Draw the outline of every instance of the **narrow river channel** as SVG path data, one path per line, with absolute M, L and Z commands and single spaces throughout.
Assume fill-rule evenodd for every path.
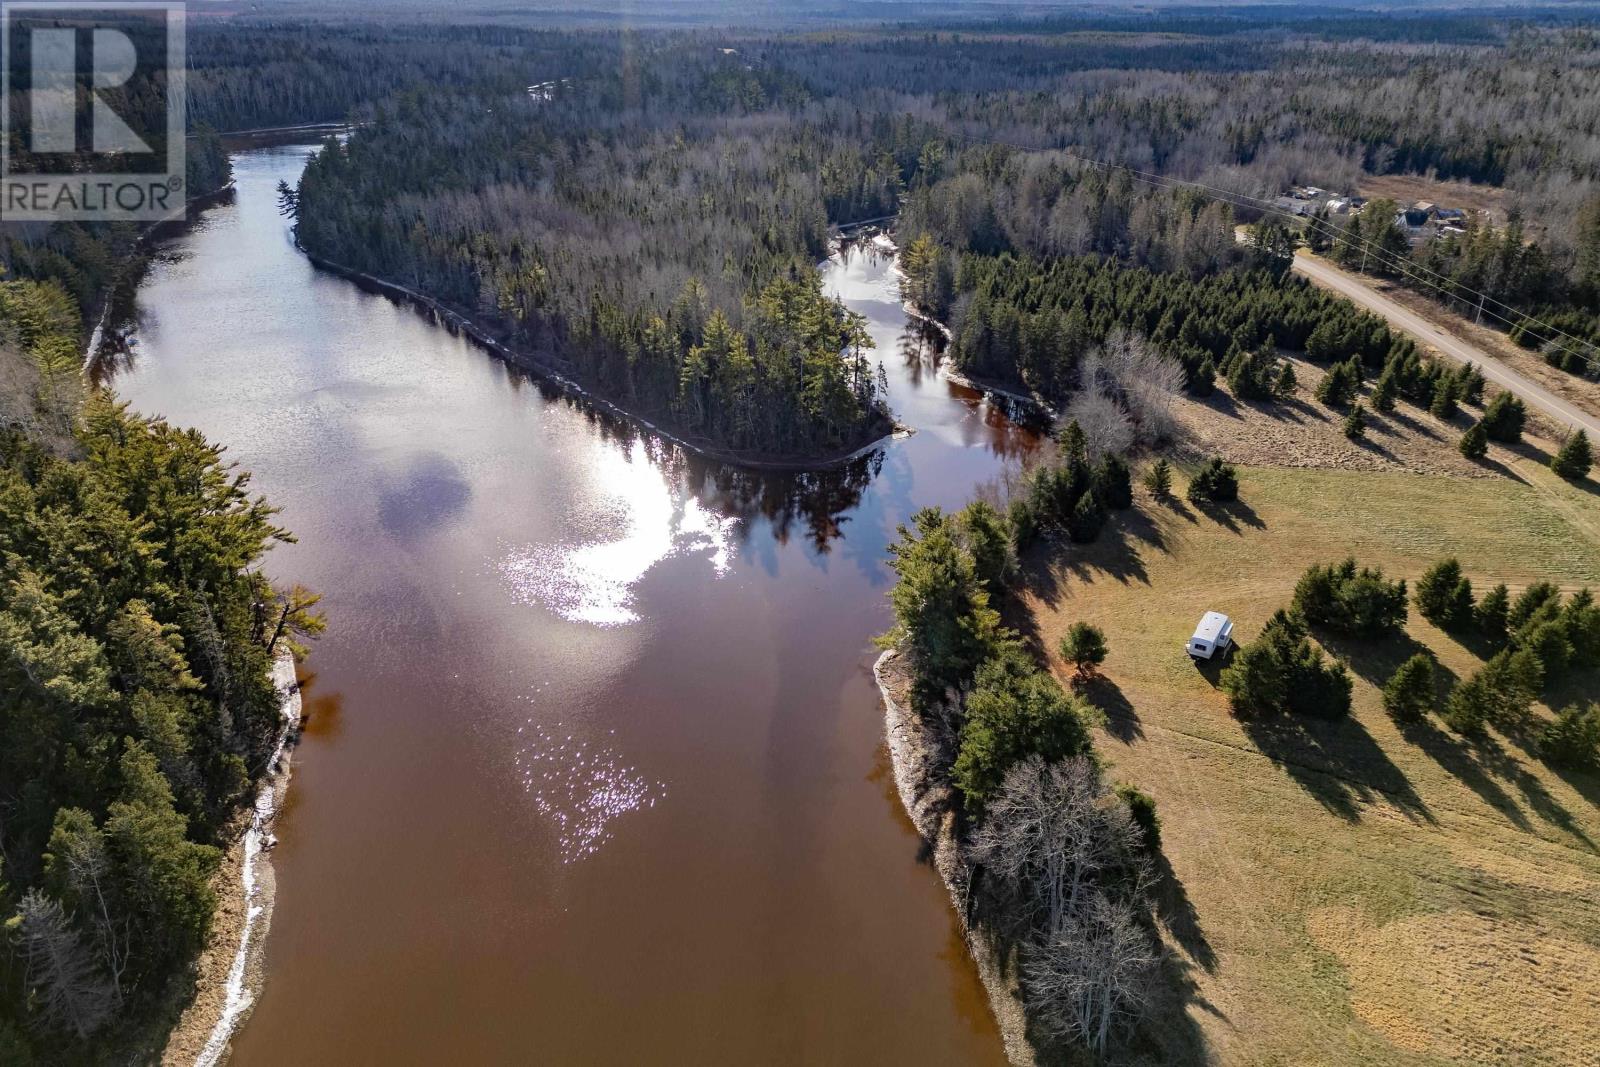
M 458 1063 L 1002 1063 L 999 1041 L 937 875 L 923 863 L 888 774 L 869 638 L 888 626 L 886 545 L 918 506 L 959 506 L 1033 442 L 976 396 L 939 378 L 908 336 L 887 259 L 859 249 L 827 263 L 826 285 L 870 320 L 898 418 L 918 430 L 846 475 L 752 479 L 692 461 L 580 408 L 410 310 L 315 269 L 293 248 L 275 186 L 296 180 L 309 148 L 285 145 L 236 154 L 237 196 L 168 244 L 136 294 L 130 354 L 110 371 L 116 390 L 139 410 L 201 429 L 249 471 L 300 540 L 268 557 L 273 577 L 323 590 L 330 628 L 304 667 L 309 721 L 274 856 L 279 886 L 262 999 L 235 1043 L 237 1064 Z

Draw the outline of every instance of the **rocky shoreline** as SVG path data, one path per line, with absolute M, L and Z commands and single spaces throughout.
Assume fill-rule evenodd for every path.
M 1018 1067 L 1034 1067 L 1039 1060 L 1026 1032 L 1026 1019 L 1017 983 L 990 934 L 970 922 L 967 905 L 971 879 L 970 871 L 959 853 L 948 773 L 952 758 L 945 745 L 910 706 L 907 691 L 909 683 L 897 661 L 900 653 L 890 648 L 875 661 L 873 670 L 885 710 L 885 734 L 898 793 L 905 811 L 929 849 L 933 864 L 946 885 L 966 943 L 987 993 L 1010 1062 Z
M 247 1018 L 259 994 L 264 977 L 264 947 L 272 916 L 276 885 L 270 853 L 275 841 L 270 828 L 283 804 L 291 776 L 291 752 L 301 722 L 301 695 L 292 654 L 284 651 L 274 663 L 273 680 L 281 696 L 282 725 L 277 750 L 258 789 L 255 805 L 213 881 L 219 900 L 208 943 L 195 962 L 195 995 L 170 1033 L 159 1061 L 164 1065 L 210 1067 L 226 1060 L 232 1037 Z

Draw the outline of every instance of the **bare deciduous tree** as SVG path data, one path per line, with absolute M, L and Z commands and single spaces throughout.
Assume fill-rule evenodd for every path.
M 20 900 L 17 939 L 25 965 L 25 982 L 33 990 L 42 1020 L 69 1030 L 81 1038 L 90 1036 L 104 1025 L 120 1001 L 112 985 L 94 965 L 92 955 L 70 923 L 59 903 L 38 890 L 31 890 Z
M 1158 958 L 1149 932 L 1142 926 L 1133 904 L 1098 891 L 1092 892 L 1086 907 L 1068 916 L 1062 929 L 1023 949 L 1023 986 L 1038 1023 L 1047 1031 L 1059 1037 L 1080 1041 L 1099 1053 L 1119 1029 L 1137 1019 L 1147 1005 Z

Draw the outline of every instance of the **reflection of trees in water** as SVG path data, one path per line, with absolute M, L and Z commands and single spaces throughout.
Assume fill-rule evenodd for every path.
M 619 419 L 540 380 L 533 379 L 543 397 L 549 401 L 564 400 L 581 414 L 607 445 L 631 452 L 638 442 L 651 463 L 715 514 L 741 519 L 734 534 L 742 543 L 748 536 L 754 519 L 761 518 L 770 524 L 775 541 L 786 544 L 799 528 L 815 550 L 826 553 L 832 541 L 843 534 L 843 524 L 883 465 L 885 451 L 878 447 L 845 463 L 819 471 L 757 471 L 733 467 L 697 454 L 623 419 Z

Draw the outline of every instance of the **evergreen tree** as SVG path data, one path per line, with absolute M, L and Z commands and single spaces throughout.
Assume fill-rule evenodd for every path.
M 1448 422 L 1454 417 L 1458 409 L 1455 383 L 1451 380 L 1441 377 L 1435 388 L 1433 399 L 1429 409 L 1430 414 L 1441 421 Z
M 1484 596 L 1474 610 L 1474 625 L 1489 641 L 1497 643 L 1504 641 L 1508 635 L 1508 619 L 1510 600 L 1507 585 L 1500 583 Z
M 1585 431 L 1581 429 L 1570 435 L 1551 461 L 1551 469 L 1560 476 L 1569 480 L 1580 481 L 1588 475 L 1592 465 L 1591 447 Z
M 1592 702 L 1586 705 L 1573 704 L 1562 709 L 1553 721 L 1544 726 L 1539 737 L 1539 750 L 1546 760 L 1555 765 L 1577 769 L 1594 770 L 1600 769 L 1600 704 Z
M 1228 502 L 1238 499 L 1238 482 L 1237 473 L 1233 466 L 1225 463 L 1219 458 L 1213 458 L 1192 478 L 1187 491 L 1188 498 L 1194 502 Z
M 1347 438 L 1357 441 L 1365 436 L 1366 421 L 1362 406 L 1359 401 L 1351 406 L 1350 410 L 1341 424 L 1342 431 Z
M 1386 369 L 1377 379 L 1370 401 L 1374 410 L 1387 414 L 1393 412 L 1398 392 L 1395 375 L 1391 371 Z
M 1384 686 L 1382 692 L 1384 707 L 1395 718 L 1408 721 L 1420 720 L 1433 706 L 1435 695 L 1435 671 L 1432 659 L 1424 653 L 1417 653 L 1405 661 L 1395 672 Z
M 1059 651 L 1062 659 L 1073 666 L 1075 673 L 1081 677 L 1093 675 L 1106 658 L 1108 650 L 1103 631 L 1097 627 L 1081 621 L 1073 624 L 1065 637 L 1060 640 Z
M 1426 619 L 1447 630 L 1460 630 L 1472 624 L 1474 617 L 1474 599 L 1470 580 L 1464 576 L 1458 560 L 1452 557 L 1440 561 L 1429 568 L 1417 582 L 1414 597 L 1419 612 Z
M 1514 444 L 1520 442 L 1526 419 L 1525 407 L 1522 401 L 1508 392 L 1502 392 L 1489 402 L 1480 423 L 1490 439 L 1501 443 Z
M 1280 401 L 1291 399 L 1296 392 L 1298 387 L 1297 377 L 1292 364 L 1286 360 L 1279 363 L 1273 386 L 1273 396 Z
M 1475 461 L 1481 461 L 1486 457 L 1488 449 L 1488 435 L 1481 420 L 1467 429 L 1460 440 L 1458 448 L 1462 455 Z
M 1097 493 L 1090 491 L 1082 494 L 1067 523 L 1069 535 L 1074 542 L 1085 543 L 1096 540 L 1107 519 L 1106 511 Z
M 1317 387 L 1315 394 L 1317 400 L 1329 408 L 1341 408 L 1350 403 L 1356 391 L 1357 383 L 1351 373 L 1349 363 L 1341 362 L 1334 365 L 1324 377 Z
M 1164 498 L 1170 494 L 1172 485 L 1172 472 L 1170 463 L 1164 459 L 1158 459 L 1148 470 L 1144 478 L 1144 485 L 1155 497 Z
M 1119 456 L 1107 455 L 1096 470 L 1094 476 L 1093 491 L 1106 507 L 1117 510 L 1127 509 L 1133 505 L 1131 472 L 1126 462 Z

